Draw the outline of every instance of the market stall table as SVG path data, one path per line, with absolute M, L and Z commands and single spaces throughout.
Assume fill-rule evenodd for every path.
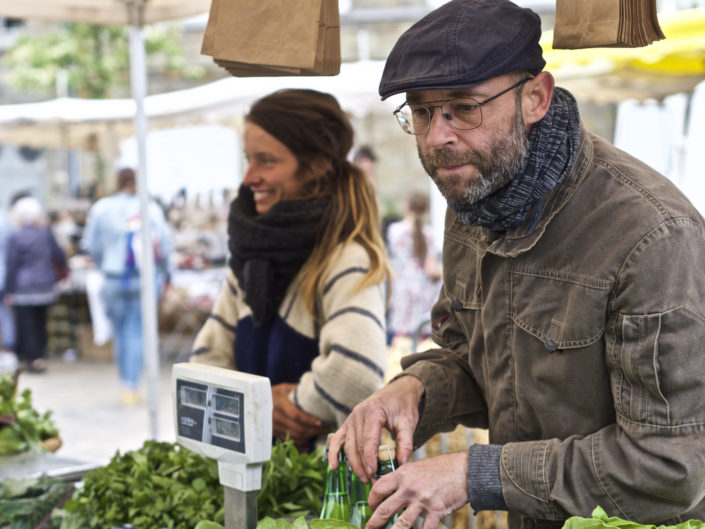
M 71 458 L 63 457 L 50 452 L 24 452 L 14 455 L 0 456 L 0 481 L 7 479 L 18 479 L 46 475 L 67 481 L 79 481 L 85 473 L 101 466 L 94 463 L 89 463 Z

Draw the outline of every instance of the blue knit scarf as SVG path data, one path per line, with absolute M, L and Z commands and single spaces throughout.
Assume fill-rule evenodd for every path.
M 533 230 L 542 213 L 541 197 L 561 183 L 569 173 L 578 152 L 579 136 L 579 115 L 577 103 L 569 91 L 556 87 L 554 91 L 550 107 L 546 115 L 533 126 L 529 138 L 528 151 L 515 178 L 496 192 L 474 203 L 459 204 L 448 204 L 462 223 L 480 226 L 496 231 L 502 232 L 516 228 L 525 221 L 534 202 L 537 206 L 531 220 L 529 232 Z

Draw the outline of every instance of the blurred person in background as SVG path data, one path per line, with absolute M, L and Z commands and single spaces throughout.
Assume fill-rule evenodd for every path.
M 80 229 L 74 218 L 70 211 L 64 209 L 56 211 L 52 211 L 49 216 L 50 218 L 50 227 L 56 239 L 68 258 L 70 258 L 76 254 L 76 245 L 80 238 Z
M 10 212 L 15 226 L 8 239 L 6 261 L 6 274 L 4 303 L 12 307 L 15 323 L 15 348 L 18 359 L 29 372 L 42 373 L 46 368 L 46 353 L 48 339 L 47 322 L 48 307 L 56 301 L 54 286 L 60 278 L 60 270 L 68 270 L 66 256 L 48 227 L 40 204 L 34 197 L 24 197 L 15 202 Z
M 441 283 L 441 268 L 438 257 L 438 250 L 431 227 L 425 223 L 429 208 L 429 200 L 426 194 L 416 191 L 409 194 L 404 205 L 404 215 L 402 219 L 389 225 L 387 235 L 387 248 L 392 265 L 393 281 L 389 311 L 388 339 L 390 343 L 394 337 L 405 337 L 424 338 L 429 334 L 421 329 L 422 325 L 430 319 L 430 311 L 439 294 Z
M 377 159 L 377 156 L 371 146 L 367 145 L 362 145 L 357 148 L 353 157 L 353 163 L 357 165 L 360 169 L 364 171 L 371 180 L 375 177 L 375 171 Z
M 15 326 L 14 319 L 12 315 L 12 308 L 3 302 L 5 292 L 7 247 L 12 228 L 9 215 L 4 209 L 0 209 L 0 340 L 0 372 L 7 371 L 12 371 L 16 367 L 17 361 L 15 354 Z
M 255 102 L 245 119 L 244 150 L 249 164 L 237 196 L 231 205 L 228 226 L 230 256 L 228 277 L 209 317 L 196 338 L 191 360 L 269 377 L 273 396 L 273 432 L 276 439 L 290 437 L 299 449 L 311 449 L 317 437 L 340 425 L 355 405 L 383 384 L 386 365 L 385 328 L 385 282 L 391 274 L 379 227 L 379 218 L 373 185 L 365 173 L 346 159 L 353 142 L 353 129 L 335 97 L 315 90 L 279 90 Z
M 113 327 L 113 347 L 122 386 L 121 393 L 122 402 L 129 405 L 138 403 L 142 400 L 138 389 L 143 363 L 143 342 L 140 265 L 141 257 L 141 224 L 139 198 L 136 194 L 136 174 L 132 168 L 122 168 L 117 175 L 117 191 L 112 195 L 98 200 L 89 210 L 81 246 L 93 259 L 96 266 L 104 275 L 102 295 L 107 309 L 107 315 Z M 155 269 L 155 294 L 158 300 L 170 278 L 171 234 L 162 209 L 153 201 L 149 202 L 149 213 Z

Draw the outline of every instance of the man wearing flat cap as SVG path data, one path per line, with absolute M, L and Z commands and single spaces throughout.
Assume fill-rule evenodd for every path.
M 331 441 L 328 460 L 334 469 L 342 447 L 354 471 L 366 481 L 374 478 L 379 431 L 386 426 L 395 436 L 399 469 L 375 482 L 369 499 L 374 512 L 367 529 L 381 528 L 387 518 L 403 509 L 393 527 L 406 528 L 422 517 L 424 529 L 435 529 L 443 517 L 469 502 L 473 510 L 507 510 L 510 528 L 558 528 L 572 515 L 588 517 L 598 504 L 610 515 L 641 523 L 672 524 L 705 516 L 705 222 L 693 206 L 666 178 L 587 130 L 581 122 L 576 101 L 568 91 L 556 87 L 541 55 L 539 16 L 506 0 L 451 0 L 425 17 L 404 33 L 390 53 L 380 85 L 381 98 L 404 92 L 407 99 L 394 113 L 403 131 L 415 137 L 421 162 L 448 202 L 443 253 L 443 288 L 431 315 L 435 349 L 404 358 L 402 374 L 356 407 Z M 458 425 L 489 430 L 489 444 L 470 446 L 468 450 L 408 462 L 411 451 L 437 432 L 451 431 Z

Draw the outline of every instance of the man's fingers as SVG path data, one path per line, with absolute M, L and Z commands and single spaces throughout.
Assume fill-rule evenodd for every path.
M 411 528 L 419 517 L 421 513 L 419 507 L 411 506 L 399 514 L 397 519 L 394 525 L 393 524 L 393 529 L 407 529 Z M 436 525 L 433 529 L 435 529 Z
M 366 477 L 371 480 L 375 476 L 377 469 L 377 457 L 381 428 L 384 423 L 377 421 L 373 421 L 368 427 L 366 431 L 363 431 L 362 442 L 357 446 L 361 447 L 361 462 L 364 467 Z
M 381 503 L 397 490 L 398 484 L 394 475 L 388 474 L 376 481 L 372 487 L 368 496 L 368 502 L 371 509 L 376 510 Z
M 395 439 L 396 447 L 396 456 L 397 462 L 401 465 L 405 464 L 408 460 L 413 450 L 413 428 L 403 427 L 399 428 Z
M 424 518 L 423 523 L 422 529 L 436 529 L 439 527 L 441 519 L 438 516 L 429 514 Z

